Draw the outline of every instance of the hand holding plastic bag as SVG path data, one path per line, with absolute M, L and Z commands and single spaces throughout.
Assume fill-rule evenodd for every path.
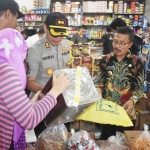
M 144 124 L 144 131 L 140 134 L 138 138 L 135 138 L 132 142 L 132 149 L 135 150 L 150 150 L 150 133 L 148 131 L 148 126 Z
M 37 141 L 36 150 L 65 150 L 67 145 L 68 135 L 67 129 L 66 128 L 64 124 L 62 124 L 57 126 L 51 127 L 49 127 L 40 134 L 38 139 Z
M 125 146 L 125 137 L 123 133 L 118 132 L 117 131 L 116 136 L 112 136 L 108 138 L 107 142 L 100 147 L 101 150 L 129 150 L 129 147 Z

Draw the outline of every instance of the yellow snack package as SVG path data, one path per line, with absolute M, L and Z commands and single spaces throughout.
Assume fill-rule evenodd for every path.
M 133 126 L 133 124 L 123 107 L 120 106 L 113 102 L 112 101 L 101 98 L 100 101 L 97 102 L 88 107 L 81 115 L 76 118 L 76 120 L 82 120 L 92 122 L 103 124 L 109 124 L 118 126 L 122 126 L 126 127 Z

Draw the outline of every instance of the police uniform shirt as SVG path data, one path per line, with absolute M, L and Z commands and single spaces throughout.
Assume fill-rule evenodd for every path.
M 68 63 L 70 59 L 69 56 L 70 46 L 68 42 L 68 40 L 64 39 L 61 41 L 60 45 L 56 46 L 51 45 L 48 41 L 46 37 L 46 35 L 44 35 L 36 44 L 29 49 L 28 56 L 29 70 L 29 72 L 28 77 L 35 78 L 36 78 L 36 82 L 42 86 L 43 87 L 44 87 L 52 75 L 53 71 L 57 70 L 58 69 L 62 69 L 66 67 L 67 61 Z

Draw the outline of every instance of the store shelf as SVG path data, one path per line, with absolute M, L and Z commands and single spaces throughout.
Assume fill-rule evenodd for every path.
M 91 39 L 87 39 L 90 40 L 101 40 L 101 38 L 89 38 Z
M 114 15 L 122 14 L 123 15 L 143 15 L 143 13 L 114 13 Z
M 61 12 L 64 14 L 68 14 L 72 15 L 77 14 L 83 14 L 80 12 Z
M 85 25 L 88 27 L 107 27 L 109 25 Z
M 113 12 L 83 12 L 83 14 L 113 14 Z
M 31 21 L 25 20 L 18 21 L 20 20 L 17 21 L 20 22 L 44 22 L 46 20 L 37 21 L 33 21 L 29 20 Z
M 26 13 L 28 14 L 23 14 L 26 15 L 48 15 L 50 13 Z

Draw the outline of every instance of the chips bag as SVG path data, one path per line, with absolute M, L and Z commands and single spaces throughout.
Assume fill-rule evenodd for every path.
M 65 150 L 67 148 L 68 132 L 64 124 L 60 124 L 60 125 L 52 127 L 49 127 L 40 134 L 38 139 L 37 141 L 36 150 Z
M 150 150 L 150 133 L 148 131 L 148 126 L 144 124 L 144 131 L 140 134 L 138 138 L 135 138 L 132 142 L 132 150 Z
M 83 120 L 87 121 L 92 122 L 103 124 L 109 124 L 118 126 L 122 126 L 126 127 L 133 126 L 133 124 L 129 117 L 128 116 L 126 112 L 122 107 L 111 101 L 101 98 L 100 101 L 97 102 L 93 104 L 84 111 L 80 116 L 75 119 L 79 120 Z

